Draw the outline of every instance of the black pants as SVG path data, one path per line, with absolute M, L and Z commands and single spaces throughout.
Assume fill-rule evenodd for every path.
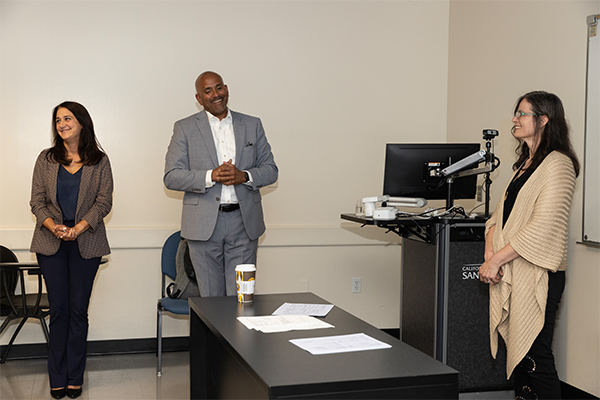
M 94 280 L 100 264 L 101 258 L 83 259 L 79 252 L 77 241 L 67 242 L 63 241 L 58 252 L 51 256 L 36 254 L 46 285 L 50 307 L 50 332 L 48 366 L 51 388 L 60 388 L 69 385 L 77 386 L 82 385 L 86 359 L 88 324 L 88 307 Z
M 544 326 L 525 357 L 514 370 L 515 395 L 516 399 L 561 399 L 560 383 L 555 366 L 555 362 L 552 350 L 552 345 L 556 314 L 561 299 L 565 284 L 565 271 L 561 271 L 554 273 L 549 272 L 548 297 L 546 306 Z

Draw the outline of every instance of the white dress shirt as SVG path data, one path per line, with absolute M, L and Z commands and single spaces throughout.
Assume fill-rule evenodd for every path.
M 218 161 L 222 164 L 231 160 L 231 163 L 235 165 L 236 161 L 236 147 L 231 114 L 228 109 L 226 117 L 221 120 L 206 111 L 211 129 L 217 153 Z M 221 192 L 221 204 L 237 204 L 238 200 L 233 185 L 223 185 Z M 214 186 L 215 182 L 212 181 L 212 170 L 208 170 L 206 174 L 206 188 Z

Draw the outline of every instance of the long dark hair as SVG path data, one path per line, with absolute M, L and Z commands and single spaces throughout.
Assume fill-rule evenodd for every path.
M 542 91 L 534 91 L 523 95 L 517 100 L 514 111 L 516 113 L 522 100 L 528 100 L 536 122 L 536 128 L 540 128 L 540 116 L 546 116 L 548 121 L 541 131 L 540 136 L 539 144 L 533 157 L 531 166 L 536 167 L 543 161 L 548 154 L 555 150 L 560 152 L 569 157 L 572 162 L 577 177 L 580 171 L 580 164 L 571 144 L 569 124 L 566 119 L 563 105 L 560 99 L 554 94 Z M 527 144 L 520 139 L 515 152 L 518 157 L 517 161 L 513 164 L 513 170 L 518 169 L 530 155 L 530 150 Z M 514 135 L 514 126 L 511 131 Z
M 94 165 L 99 163 L 105 154 L 96 137 L 91 116 L 85 107 L 77 102 L 70 101 L 66 101 L 54 107 L 52 119 L 53 145 L 46 155 L 47 159 L 65 165 L 69 165 L 72 161 L 68 156 L 62 137 L 58 133 L 56 126 L 56 121 L 57 113 L 59 108 L 65 108 L 72 112 L 74 116 L 82 126 L 78 147 L 78 152 L 83 165 Z

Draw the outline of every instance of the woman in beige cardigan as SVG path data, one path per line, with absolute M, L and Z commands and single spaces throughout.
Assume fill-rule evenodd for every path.
M 530 92 L 518 99 L 513 120 L 512 134 L 518 141 L 517 160 L 513 165 L 514 173 L 504 195 L 486 226 L 485 260 L 479 271 L 481 281 L 490 285 L 490 338 L 492 355 L 496 357 L 499 333 L 504 340 L 507 348 L 507 377 L 514 373 L 515 398 L 561 398 L 560 385 L 551 348 L 556 312 L 564 289 L 567 260 L 569 213 L 579 167 L 579 163 L 571 145 L 569 130 L 562 103 L 556 95 L 544 92 Z

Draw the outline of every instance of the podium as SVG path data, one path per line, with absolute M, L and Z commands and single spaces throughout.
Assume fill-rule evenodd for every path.
M 342 219 L 364 224 L 372 225 L 391 230 L 402 236 L 402 255 L 400 321 L 400 339 L 406 343 L 459 371 L 459 390 L 464 392 L 512 388 L 512 382 L 505 378 L 506 353 L 502 340 L 495 360 L 491 356 L 489 334 L 489 290 L 487 285 L 479 281 L 478 270 L 484 259 L 485 235 L 485 220 L 463 218 L 415 220 L 401 218 L 391 221 L 376 221 L 371 218 L 358 217 L 353 214 L 342 214 Z

